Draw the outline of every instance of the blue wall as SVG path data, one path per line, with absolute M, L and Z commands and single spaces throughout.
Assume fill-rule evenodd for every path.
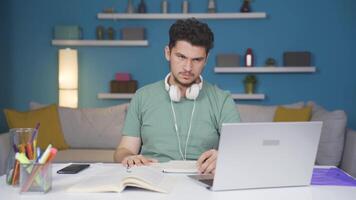
M 9 102 L 10 92 L 9 87 L 10 83 L 8 78 L 10 74 L 10 64 L 9 37 L 9 25 L 10 20 L 9 18 L 10 16 L 8 11 L 9 5 L 9 1 L 1 1 L 0 4 L 0 40 L 0 133 L 4 132 L 7 128 L 6 124 L 2 110 L 10 105 Z
M 337 1 L 333 0 L 292 0 L 286 1 L 271 0 L 267 1 L 253 1 L 253 11 L 268 12 L 268 18 L 260 20 L 211 20 L 207 21 L 215 33 L 216 43 L 211 53 L 204 74 L 205 79 L 233 92 L 243 92 L 242 80 L 245 75 L 237 74 L 214 74 L 215 54 L 233 52 L 243 54 L 248 47 L 253 48 L 256 58 L 256 65 L 262 66 L 267 57 L 277 58 L 278 65 L 282 65 L 282 55 L 283 51 L 306 50 L 313 52 L 313 65 L 317 66 L 319 72 L 311 74 L 258 74 L 259 83 L 258 92 L 267 94 L 267 99 L 263 101 L 254 101 L 245 103 L 273 104 L 288 103 L 303 100 L 313 100 L 329 109 L 344 109 L 349 117 L 349 125 L 356 129 L 356 112 L 354 104 L 356 100 L 356 67 L 354 57 L 356 50 L 356 3 L 352 0 Z M 168 40 L 167 31 L 173 20 L 159 20 L 155 21 L 141 20 L 125 21 L 97 20 L 96 14 L 106 8 L 114 6 L 120 13 L 124 11 L 127 1 L 107 0 L 64 0 L 58 1 L 38 0 L 34 1 L 16 0 L 6 0 L 9 4 L 11 29 L 10 54 L 11 60 L 4 63 L 11 63 L 11 84 L 6 85 L 11 89 L 7 93 L 11 100 L 10 106 L 22 110 L 27 109 L 29 101 L 33 100 L 43 103 L 52 103 L 58 101 L 57 59 L 58 47 L 50 46 L 54 25 L 66 25 L 79 24 L 83 29 L 85 39 L 95 39 L 95 27 L 99 25 L 112 26 L 118 29 L 129 26 L 143 26 L 147 28 L 147 37 L 150 43 L 149 47 L 125 47 L 121 48 L 95 47 L 78 47 L 80 68 L 79 101 L 80 107 L 102 107 L 122 102 L 96 99 L 97 92 L 109 92 L 109 81 L 114 78 L 115 72 L 124 71 L 132 73 L 134 79 L 138 80 L 140 87 L 163 78 L 168 71 L 168 67 L 163 55 L 163 49 Z M 226 0 L 217 2 L 219 12 L 233 12 L 239 10 L 242 1 Z M 206 8 L 205 1 L 190 1 L 192 12 L 204 12 Z M 148 12 L 159 12 L 161 0 L 149 0 Z M 180 1 L 170 1 L 171 12 L 180 12 Z M 139 0 L 133 0 L 136 5 Z

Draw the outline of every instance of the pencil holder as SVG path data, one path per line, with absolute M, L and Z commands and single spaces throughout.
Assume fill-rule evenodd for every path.
M 17 186 L 19 182 L 20 169 L 20 165 L 18 161 L 16 161 L 15 156 L 16 152 L 22 152 L 26 153 L 26 145 L 29 144 L 30 139 L 31 141 L 32 134 L 34 130 L 33 128 L 12 128 L 14 129 L 10 129 L 10 139 L 11 147 L 8 156 L 7 160 L 6 173 L 6 182 L 8 185 L 12 185 Z
M 39 163 L 31 164 L 21 164 L 20 167 L 20 193 L 37 192 L 43 193 L 47 193 L 51 189 L 52 185 L 52 164 L 50 161 L 49 163 L 43 164 L 37 164 Z

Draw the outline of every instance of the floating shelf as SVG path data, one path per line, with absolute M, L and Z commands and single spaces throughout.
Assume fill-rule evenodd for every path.
M 148 46 L 148 41 L 146 40 L 52 40 L 52 45 L 59 46 L 110 46 Z
M 99 93 L 97 97 L 99 98 L 97 99 L 131 99 L 134 95 L 134 93 Z M 261 100 L 265 99 L 265 94 L 232 94 L 232 98 L 234 99 L 241 100 Z
M 134 93 L 99 93 L 97 97 L 99 98 L 97 99 L 131 99 L 134 95 Z
M 316 67 L 311 66 L 309 67 L 283 67 L 267 67 L 263 66 L 265 67 L 215 67 L 214 70 L 215 73 L 309 73 L 316 72 Z
M 155 19 L 159 20 L 160 19 L 180 19 L 191 18 L 193 17 L 199 19 L 262 19 L 267 17 L 267 14 L 264 12 L 253 12 L 249 13 L 189 13 L 185 14 L 181 13 L 171 13 L 165 14 L 159 13 L 137 14 L 115 13 L 100 13 L 97 15 L 98 19 L 114 19 L 118 20 L 123 19 L 133 19 L 131 20 L 145 19 L 150 20 Z
M 261 100 L 265 99 L 265 94 L 231 94 L 233 99 L 240 100 Z

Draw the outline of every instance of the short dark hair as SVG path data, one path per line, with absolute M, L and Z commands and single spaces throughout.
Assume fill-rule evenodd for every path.
M 182 20 L 178 20 L 170 27 L 169 34 L 169 48 L 172 49 L 176 44 L 176 42 L 181 40 L 186 41 L 193 45 L 205 47 L 207 55 L 211 49 L 213 48 L 214 39 L 214 35 L 213 33 L 206 23 L 203 23 L 199 21 L 194 18 L 187 18 L 189 19 Z

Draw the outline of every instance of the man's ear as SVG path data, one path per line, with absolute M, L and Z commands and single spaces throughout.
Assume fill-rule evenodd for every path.
M 171 53 L 169 47 L 170 46 L 166 46 L 164 50 L 165 52 L 165 57 L 167 61 L 170 61 L 170 55 Z
M 208 53 L 205 60 L 205 63 L 206 65 L 210 54 Z

